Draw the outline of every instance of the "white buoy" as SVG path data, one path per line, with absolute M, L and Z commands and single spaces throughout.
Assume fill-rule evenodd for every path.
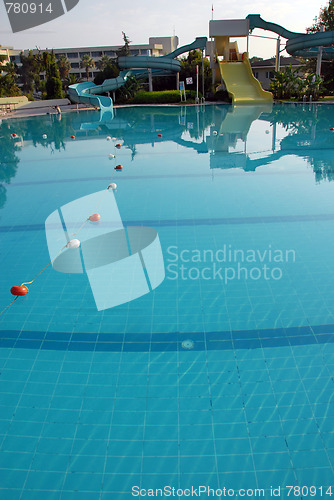
M 110 141 L 111 139 L 110 135 L 109 137 L 108 135 L 106 138 L 107 141 Z
M 110 154 L 107 156 L 111 159 L 115 158 L 116 156 L 114 154 Z
M 66 245 L 67 248 L 72 249 L 78 248 L 80 245 L 80 241 L 77 239 L 73 239 L 69 241 Z
M 265 133 L 268 134 L 269 134 L 269 130 L 266 130 Z
M 43 134 L 42 138 L 43 136 L 43 139 L 47 139 L 47 134 Z
M 108 185 L 108 189 L 113 189 L 113 190 L 117 188 L 117 184 L 116 183 L 112 183 Z
M 217 131 L 213 131 L 213 135 L 217 135 L 219 133 Z

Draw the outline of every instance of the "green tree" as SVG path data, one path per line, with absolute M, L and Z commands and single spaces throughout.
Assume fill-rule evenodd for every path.
M 6 56 L 0 54 L 0 97 L 11 97 L 21 95 L 21 93 L 18 87 L 16 82 L 17 78 L 16 67 L 13 63 L 9 62 L 1 64 L 7 60 Z M 4 71 L 6 75 L 1 75 Z
M 10 97 L 17 96 L 21 95 L 21 94 L 20 90 L 12 76 L 8 74 L 7 74 L 3 76 L 1 74 L 0 79 L 0 97 Z
M 71 69 L 71 64 L 69 60 L 65 54 L 61 54 L 58 58 L 57 62 L 60 78 L 63 82 L 65 81 L 68 76 Z
M 202 91 L 202 52 L 199 50 L 193 50 L 188 53 L 188 56 L 183 57 L 180 59 L 181 65 L 180 77 L 180 81 L 185 81 L 187 77 L 192 77 L 194 83 L 186 86 L 187 90 L 196 90 L 196 67 L 198 64 L 199 70 L 199 91 Z M 209 60 L 206 58 L 203 59 L 204 73 L 204 91 L 207 92 L 211 90 L 212 78 Z
M 320 10 L 319 16 L 316 16 L 314 24 L 310 27 L 306 29 L 308 33 L 314 33 L 324 29 L 324 31 L 330 31 L 334 30 L 334 0 L 329 0 L 328 5 L 324 7 Z M 334 82 L 333 78 L 334 72 L 334 60 L 328 60 L 322 64 L 321 71 L 322 78 L 323 80 L 324 92 L 330 93 L 334 92 Z M 315 73 L 316 65 L 316 58 L 311 58 L 313 59 L 306 60 L 304 70 L 308 73 Z M 323 57 L 325 54 L 325 50 L 324 48 Z
M 321 9 L 319 15 L 315 17 L 315 21 L 313 25 L 307 29 L 307 33 L 314 33 L 320 31 L 323 25 L 325 31 L 334 31 L 334 0 L 329 0 L 328 5 L 322 8 Z
M 261 61 L 264 59 L 262 57 L 254 56 L 250 58 L 249 61 L 251 63 Z
M 7 62 L 4 67 L 4 71 L 5 71 L 7 75 L 11 76 L 14 81 L 16 81 L 18 77 L 18 68 L 16 64 L 12 62 Z
M 88 54 L 84 54 L 80 62 L 80 67 L 85 69 L 86 73 L 86 78 L 88 82 L 89 79 L 89 70 L 95 67 L 95 63 L 91 56 Z
M 34 91 L 35 87 L 35 79 L 37 82 L 40 78 L 39 76 L 43 69 L 43 61 L 40 54 L 35 54 L 29 49 L 28 55 L 24 55 L 22 51 L 20 55 L 21 65 L 19 69 L 20 80 L 22 84 L 23 92 L 30 94 Z
M 117 50 L 116 53 L 118 57 L 125 56 L 129 56 L 130 54 L 130 50 L 129 46 L 131 42 L 129 38 L 126 36 L 125 32 L 122 31 L 123 41 L 124 41 L 124 45 Z
M 46 50 L 43 55 L 44 66 L 46 74 L 46 82 L 45 86 L 47 95 L 47 99 L 59 99 L 63 98 L 62 85 L 59 72 L 58 66 L 53 53 L 49 54 Z
M 4 68 L 3 62 L 7 60 L 7 57 L 4 55 L 0 55 L 0 75 L 3 70 Z

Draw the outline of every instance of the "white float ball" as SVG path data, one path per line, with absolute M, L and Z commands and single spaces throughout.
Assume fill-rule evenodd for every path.
M 73 239 L 69 241 L 66 245 L 67 248 L 72 249 L 78 248 L 80 245 L 80 241 L 77 239 Z

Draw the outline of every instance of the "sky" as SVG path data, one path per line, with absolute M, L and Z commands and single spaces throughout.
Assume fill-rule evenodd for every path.
M 150 36 L 171 36 L 175 33 L 179 38 L 179 46 L 190 43 L 198 36 L 208 36 L 209 22 L 212 16 L 212 3 L 201 0 L 171 0 L 164 2 L 153 0 L 128 1 L 100 0 L 80 0 L 76 7 L 57 19 L 37 27 L 13 34 L 8 20 L 4 2 L 0 2 L 0 46 L 12 46 L 16 49 L 83 47 L 88 46 L 123 45 L 122 30 L 134 44 L 147 44 Z M 254 0 L 242 0 L 231 2 L 216 0 L 213 4 L 213 19 L 243 19 L 249 14 L 260 14 L 263 19 L 280 24 L 291 31 L 304 32 L 306 28 L 313 24 L 315 16 L 319 15 L 320 9 L 329 3 L 324 0 Z M 276 41 L 272 39 L 249 37 L 249 55 L 267 58 L 276 54 Z M 252 34 L 278 38 L 274 33 L 257 29 Z M 247 50 L 245 39 L 239 39 L 239 51 Z

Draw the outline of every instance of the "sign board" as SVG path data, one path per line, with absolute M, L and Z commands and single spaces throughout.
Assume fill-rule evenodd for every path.
M 188 77 L 187 79 L 186 77 L 186 84 L 189 85 L 193 84 L 193 80 L 192 77 Z
M 232 36 L 236 37 L 243 36 L 247 36 L 249 32 L 249 19 L 238 19 L 236 20 L 211 20 L 209 23 L 209 37 L 224 36 Z
M 179 84 L 179 88 L 180 92 L 185 91 L 185 85 L 183 81 L 180 81 Z

